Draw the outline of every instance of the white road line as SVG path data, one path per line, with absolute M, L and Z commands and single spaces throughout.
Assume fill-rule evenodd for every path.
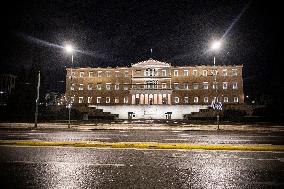
M 189 139 L 180 138 L 178 139 L 164 139 L 162 140 L 175 141 L 187 141 Z
M 10 161 L 8 162 L 3 162 L 6 163 L 15 163 L 32 164 L 54 164 L 71 165 L 75 165 L 79 166 L 79 165 L 96 166 L 114 166 L 118 167 L 125 166 L 125 164 L 113 164 L 107 163 L 109 164 L 93 163 L 88 163 L 84 162 L 80 163 L 72 162 L 66 162 L 50 161 L 37 162 L 33 161 Z

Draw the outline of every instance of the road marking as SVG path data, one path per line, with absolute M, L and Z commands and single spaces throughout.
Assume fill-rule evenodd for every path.
M 96 166 L 112 166 L 121 167 L 126 165 L 124 164 L 112 164 L 108 163 L 110 164 L 98 163 L 89 163 L 83 162 L 77 163 L 79 162 L 63 162 L 53 161 L 49 161 L 45 162 L 45 161 L 40 162 L 28 161 L 11 161 L 7 162 L 3 162 L 6 163 L 14 163 L 31 164 L 54 164 L 71 165 L 79 165 Z
M 215 150 L 228 150 L 249 151 L 284 151 L 284 145 L 232 145 L 228 144 L 224 145 L 193 144 L 181 143 L 165 143 L 143 142 L 122 142 L 114 143 L 95 141 L 45 141 L 23 140 L 0 140 L 0 145 L 9 145 L 32 146 L 59 146 L 82 147 L 96 147 L 100 148 L 104 147 L 113 148 L 139 148 L 146 149 L 150 148 L 155 149 L 192 149 Z

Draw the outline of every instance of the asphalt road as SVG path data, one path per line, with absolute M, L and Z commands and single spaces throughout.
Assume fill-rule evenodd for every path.
M 284 145 L 284 132 L 264 132 L 232 131 L 186 131 L 150 130 L 102 130 L 70 131 L 46 130 L 18 130 L 12 129 L 10 130 L 0 130 L 0 140 L 27 140 L 50 141 L 91 141 L 114 142 L 150 142 L 171 143 L 214 144 L 263 144 Z
M 181 150 L 148 150 L 126 149 L 80 148 L 58 147 L 30 147 L 8 146 L 0 146 L 0 168 L 1 188 L 211 188 L 280 188 L 284 188 L 284 152 L 254 152 L 220 151 L 192 150 L 183 151 Z

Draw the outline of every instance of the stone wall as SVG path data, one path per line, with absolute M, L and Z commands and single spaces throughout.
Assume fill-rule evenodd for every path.
M 117 114 L 119 115 L 118 119 L 128 119 L 128 114 L 129 112 L 133 112 L 136 116 L 132 118 L 134 119 L 166 119 L 166 113 L 168 112 L 172 112 L 171 117 L 171 119 L 183 119 L 183 115 L 192 113 L 193 112 L 199 112 L 200 109 L 205 109 L 209 107 L 206 105 L 118 105 L 110 106 L 96 105 L 92 105 L 88 107 L 94 107 L 98 109 L 102 109 L 105 112 L 109 112 L 112 114 Z

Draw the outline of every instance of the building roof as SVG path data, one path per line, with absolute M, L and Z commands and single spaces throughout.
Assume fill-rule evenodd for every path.
M 146 68 L 153 67 L 168 67 L 172 66 L 168 63 L 164 62 L 162 62 L 151 58 L 145 61 L 142 61 L 131 65 L 133 66 L 131 67 L 139 67 L 143 68 L 148 67 Z

